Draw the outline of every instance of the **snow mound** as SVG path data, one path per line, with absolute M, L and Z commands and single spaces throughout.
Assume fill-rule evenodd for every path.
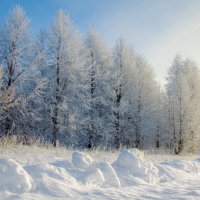
M 116 173 L 111 165 L 107 162 L 100 161 L 102 162 L 98 162 L 95 166 L 100 170 L 101 170 L 102 173 L 104 177 L 104 181 L 105 180 L 103 184 L 103 187 L 120 187 L 120 183 L 119 178 L 118 178 Z
M 82 178 L 84 180 L 82 180 L 85 185 L 96 186 L 102 186 L 104 184 L 105 180 L 102 172 L 98 168 L 92 167 L 86 171 L 83 175 Z
M 28 192 L 31 190 L 32 186 L 32 179 L 24 169 L 19 163 L 12 159 L 5 158 L 1 158 L 0 161 L 0 190 L 9 191 L 15 193 L 19 193 Z
M 25 200 L 36 199 L 50 200 L 57 199 L 61 200 L 70 199 L 130 199 L 199 199 L 200 193 L 199 185 L 200 181 L 200 156 L 196 160 L 196 155 L 185 159 L 183 156 L 174 156 L 169 155 L 169 158 L 165 156 L 157 154 L 149 157 L 156 164 L 149 162 L 142 152 L 135 149 L 129 150 L 125 150 L 121 153 L 101 152 L 90 152 L 94 157 L 94 161 L 90 158 L 90 154 L 70 152 L 66 155 L 66 151 L 62 152 L 56 150 L 54 155 L 51 150 L 47 149 L 47 153 L 44 158 L 44 148 L 37 156 L 42 156 L 30 164 L 26 163 L 29 158 L 36 154 L 26 154 L 22 157 L 20 146 L 20 154 L 12 155 L 15 159 L 20 160 L 20 164 L 11 159 L 0 159 L 0 199 L 9 200 L 13 199 L 17 200 L 21 199 Z M 73 154 L 72 159 L 69 160 L 65 159 Z M 112 160 L 117 156 L 113 164 L 108 160 Z M 22 162 L 25 167 L 20 166 Z M 157 161 L 158 156 L 161 156 Z
M 93 159 L 87 154 L 82 152 L 73 152 L 72 155 L 72 162 L 75 168 L 82 170 L 86 170 L 89 169 L 89 168 L 92 164 L 93 163 Z
M 77 181 L 82 183 L 83 184 L 92 186 L 111 187 L 118 187 L 120 186 L 120 182 L 113 168 L 109 163 L 105 162 L 95 162 L 88 154 L 80 152 L 73 152 L 72 155 L 72 164 L 75 170 L 71 170 L 71 175 L 78 180 Z
M 112 165 L 116 172 L 120 180 L 121 184 L 125 186 L 132 185 L 140 183 L 154 183 L 158 181 L 158 169 L 149 161 L 144 158 L 144 153 L 136 149 L 132 149 L 130 150 L 125 150 L 119 155 L 117 159 Z

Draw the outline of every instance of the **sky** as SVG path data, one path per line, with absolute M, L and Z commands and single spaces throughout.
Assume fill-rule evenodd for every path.
M 169 67 L 172 62 L 175 55 L 179 54 L 186 58 L 194 59 L 195 62 L 200 64 L 200 0 L 0 0 L 0 23 L 4 20 L 7 15 L 10 8 L 15 5 L 20 5 L 25 9 L 27 14 L 31 20 L 31 27 L 34 33 L 43 28 L 48 28 L 57 11 L 61 8 L 69 12 L 74 23 L 80 30 L 83 36 L 84 36 L 90 26 L 95 25 L 98 32 L 100 32 L 110 47 L 113 47 L 117 39 L 120 37 L 125 39 L 127 43 L 133 47 L 137 53 L 144 55 L 154 70 L 157 79 L 163 86 L 165 83 L 165 78 Z

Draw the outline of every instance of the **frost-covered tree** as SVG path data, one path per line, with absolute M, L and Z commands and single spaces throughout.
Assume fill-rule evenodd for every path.
M 0 111 L 0 120 L 1 122 L 5 120 L 7 117 L 7 113 L 5 112 L 5 108 L 10 109 L 16 105 L 16 104 L 13 93 L 14 93 L 13 89 L 15 88 L 13 87 L 11 87 L 7 90 L 4 89 L 4 85 L 3 76 L 4 75 L 2 66 L 0 64 L 0 106 L 1 104 Z
M 49 36 L 49 65 L 51 75 L 49 77 L 50 85 L 51 101 L 49 105 L 51 110 L 50 113 L 51 117 L 52 135 L 52 143 L 56 147 L 57 135 L 61 133 L 66 133 L 62 136 L 65 136 L 68 143 L 73 142 L 69 140 L 77 125 L 78 121 L 76 119 L 78 114 L 79 104 L 81 84 L 81 72 L 83 72 L 82 68 L 84 65 L 84 50 L 83 45 L 78 32 L 73 25 L 71 20 L 68 14 L 64 11 L 60 10 L 57 15 L 52 25 L 51 30 Z
M 43 86 L 39 96 L 35 99 L 34 98 L 33 107 L 37 107 L 37 110 L 38 120 L 34 127 L 35 135 L 35 136 L 39 137 L 43 139 L 47 139 L 49 140 L 51 136 L 50 133 L 50 129 L 51 131 L 49 124 L 51 123 L 49 103 L 51 98 L 49 94 L 50 87 L 49 81 L 50 81 L 48 77 L 49 75 L 49 66 L 48 37 L 47 31 L 43 30 L 41 30 L 34 40 L 34 43 L 32 53 L 34 56 L 32 63 L 31 69 L 29 74 L 28 79 L 32 81 L 32 83 L 43 82 Z
M 154 125 L 155 135 L 154 133 L 155 138 L 153 138 L 153 140 L 155 139 L 155 147 L 158 148 L 168 149 L 171 148 L 170 145 L 170 138 L 168 138 L 168 123 L 166 123 L 168 120 L 168 109 L 165 92 L 161 87 L 159 84 L 158 86 L 154 103 L 154 113 L 155 118 L 153 119 L 154 121 Z M 153 145 L 152 146 L 153 148 Z
M 30 36 L 28 27 L 29 21 L 23 9 L 19 6 L 15 6 L 10 12 L 9 16 L 6 20 L 2 25 L 0 31 L 0 59 L 2 63 L 3 71 L 4 91 L 11 91 L 10 95 L 17 106 L 13 107 L 7 106 L 8 102 L 4 102 L 4 114 L 5 118 L 4 123 L 4 134 L 7 135 L 13 134 L 13 132 L 18 127 L 18 131 L 22 132 L 26 132 L 26 127 L 30 126 L 25 106 L 24 101 L 26 101 L 25 97 L 22 97 L 21 95 L 23 76 L 25 71 L 29 66 L 30 61 L 31 63 L 30 54 Z M 23 128 L 21 126 L 27 126 Z M 22 129 L 21 131 L 19 125 Z
M 115 77 L 116 106 L 115 115 L 116 139 L 115 144 L 117 148 L 122 145 L 139 148 L 147 148 L 148 146 L 155 147 L 156 141 L 156 134 L 157 136 L 157 141 L 161 131 L 161 123 L 158 116 L 160 111 L 157 106 L 158 103 L 160 98 L 159 88 L 155 80 L 154 75 L 152 69 L 143 57 L 135 54 L 132 48 L 128 47 L 123 40 L 120 39 L 117 43 L 114 52 L 114 65 L 116 70 Z
M 131 117 L 134 127 L 133 131 L 135 135 L 135 148 L 145 148 L 150 145 L 154 147 L 155 143 L 155 137 L 156 133 L 160 132 L 159 127 L 158 115 L 160 115 L 159 113 L 158 102 L 160 105 L 159 98 L 159 91 L 158 93 L 159 88 L 155 80 L 154 75 L 152 69 L 147 62 L 142 56 L 135 56 L 135 66 L 134 73 L 132 76 L 132 85 L 130 93 L 131 104 L 132 110 Z
M 200 88 L 200 79 L 198 66 L 191 60 L 183 60 L 177 55 L 168 73 L 166 90 L 162 90 L 155 80 L 154 74 L 151 67 L 143 56 L 137 55 L 134 50 L 121 39 L 118 40 L 112 52 L 94 28 L 89 29 L 85 42 L 81 40 L 80 34 L 73 24 L 68 14 L 62 10 L 58 12 L 49 31 L 41 31 L 36 38 L 29 32 L 29 21 L 24 10 L 19 6 L 15 6 L 10 12 L 8 18 L 0 25 L 0 130 L 3 135 L 19 135 L 26 139 L 36 136 L 49 141 L 50 140 L 55 147 L 58 141 L 70 146 L 89 148 L 102 147 L 111 147 L 118 148 L 122 146 L 126 147 L 147 148 L 170 148 L 177 154 L 186 151 L 195 151 L 200 144 Z
M 199 94 L 199 89 L 200 82 L 199 75 L 199 71 L 196 65 L 190 60 L 183 61 L 180 56 L 176 56 L 171 67 L 170 68 L 168 74 L 167 92 L 169 111 L 169 134 L 172 138 L 173 143 L 173 147 L 176 154 L 178 154 L 185 150 L 193 150 L 199 143 L 199 105 L 200 101 Z
M 200 144 L 200 133 L 199 135 L 200 129 L 200 106 L 199 108 L 200 102 L 200 88 L 199 90 L 200 83 L 200 79 L 199 68 L 192 60 L 186 59 L 184 65 L 184 73 L 187 85 L 186 84 L 187 90 L 186 88 L 187 94 L 187 100 L 185 100 L 187 107 L 185 113 L 187 112 L 188 113 L 184 116 L 187 123 L 184 126 L 186 135 L 185 133 L 184 137 L 183 142 L 184 147 L 183 149 L 191 152 L 198 149 Z
M 90 120 L 88 142 L 88 148 L 98 145 L 102 145 L 106 146 L 109 141 L 111 132 L 113 131 L 113 117 L 112 113 L 113 105 L 113 99 L 112 80 L 113 82 L 112 75 L 112 56 L 110 51 L 101 37 L 93 27 L 88 32 L 86 41 L 87 59 L 87 65 L 90 78 Z
M 125 42 L 121 39 L 119 39 L 116 44 L 114 49 L 113 56 L 114 57 L 115 81 L 114 87 L 115 91 L 115 109 L 114 113 L 115 117 L 115 135 L 114 133 L 115 140 L 114 144 L 116 148 L 118 148 L 125 143 L 127 143 L 127 141 L 125 142 L 128 133 L 127 132 L 131 125 L 129 121 L 129 117 L 127 117 L 126 110 L 128 111 L 130 107 L 128 96 L 129 98 L 129 94 L 128 89 L 131 85 L 131 78 L 134 73 L 135 62 L 134 57 L 134 53 L 132 49 L 133 48 L 128 47 Z M 128 138 L 129 142 L 131 141 L 131 138 Z

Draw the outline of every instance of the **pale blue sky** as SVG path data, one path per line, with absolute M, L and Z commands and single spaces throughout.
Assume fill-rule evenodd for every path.
M 0 22 L 5 18 L 8 13 L 9 8 L 13 5 L 19 4 L 27 11 L 27 15 L 31 18 L 31 24 L 34 32 L 37 32 L 41 28 L 47 28 L 56 11 L 62 8 L 69 12 L 75 24 L 80 30 L 84 34 L 90 25 L 95 25 L 97 29 L 103 36 L 109 45 L 113 46 L 114 42 L 120 37 L 125 38 L 129 44 L 133 46 L 135 50 L 145 56 L 154 69 L 158 80 L 164 83 L 164 77 L 166 76 L 166 72 L 175 54 L 179 53 L 186 57 L 192 58 L 200 63 L 200 0 L 0 0 Z

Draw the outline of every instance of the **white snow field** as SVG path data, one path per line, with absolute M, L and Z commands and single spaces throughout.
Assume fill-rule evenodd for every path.
M 61 148 L 47 148 L 20 146 L 0 148 L 0 200 L 47 200 L 57 199 L 61 200 L 66 199 L 119 199 L 142 199 L 164 199 L 169 200 L 182 199 L 200 199 L 200 156 L 196 155 L 180 156 L 176 156 L 161 154 L 146 154 L 136 149 L 124 150 L 121 152 L 91 151 L 83 152 L 68 150 Z

